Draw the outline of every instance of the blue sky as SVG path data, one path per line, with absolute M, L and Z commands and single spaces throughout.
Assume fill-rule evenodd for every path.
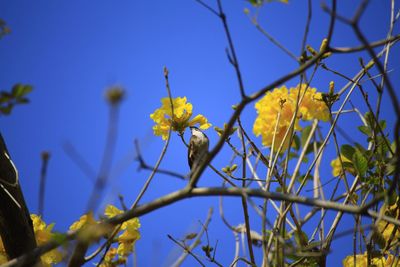
M 20 172 L 22 187 L 31 212 L 37 211 L 41 151 L 48 150 L 50 154 L 44 220 L 56 223 L 55 229 L 65 231 L 84 211 L 93 184 L 68 157 L 63 149 L 65 142 L 71 143 L 96 171 L 100 163 L 106 135 L 108 110 L 104 97 L 105 89 L 116 84 L 126 88 L 127 96 L 120 109 L 119 126 L 113 173 L 103 203 L 118 203 L 117 196 L 122 193 L 128 206 L 134 199 L 148 175 L 146 171 L 137 172 L 138 163 L 131 160 L 134 153 L 133 139 L 139 139 L 146 162 L 154 164 L 163 146 L 162 139 L 151 134 L 153 124 L 149 116 L 160 104 L 160 99 L 166 96 L 162 67 L 167 66 L 170 71 L 170 81 L 173 96 L 186 96 L 193 105 L 195 114 L 201 113 L 207 117 L 213 125 L 220 126 L 229 119 L 232 112 L 231 106 L 241 100 L 234 71 L 224 54 L 227 43 L 222 25 L 217 18 L 194 1 L 163 0 L 153 1 L 29 1 L 18 0 L 14 1 L 0 1 L 0 17 L 6 21 L 12 33 L 0 40 L 0 88 L 5 91 L 18 82 L 34 85 L 34 91 L 30 96 L 31 104 L 15 108 L 11 116 L 0 118 L 0 128 L 13 158 Z M 223 225 L 218 215 L 218 198 L 203 198 L 182 201 L 142 217 L 142 238 L 137 244 L 138 266 L 166 266 L 172 254 L 178 251 L 165 235 L 181 237 L 199 227 L 198 220 L 204 220 L 209 207 L 214 207 L 214 214 L 209 231 L 212 243 L 218 241 L 217 259 L 228 265 L 233 255 L 233 236 Z M 254 11 L 245 0 L 223 1 L 242 72 L 247 93 L 254 92 L 296 68 L 297 64 L 258 32 L 243 12 L 244 7 Z M 289 4 L 271 3 L 261 9 L 259 20 L 266 30 L 295 54 L 299 54 L 306 16 L 306 8 L 303 1 L 289 1 Z M 362 29 L 370 41 L 385 38 L 389 23 L 389 1 L 373 0 L 369 5 L 361 22 Z M 188 172 L 186 149 L 178 137 L 174 135 L 162 167 L 184 173 Z M 320 1 L 313 1 L 313 16 L 308 43 L 317 49 L 326 34 L 329 17 L 320 8 Z M 172 177 L 157 175 L 142 203 L 183 187 L 186 183 Z M 358 57 L 368 58 L 365 53 L 349 54 L 326 60 L 329 65 L 352 77 L 359 69 Z M 333 46 L 353 46 L 359 44 L 349 28 L 338 22 L 332 42 Z M 337 240 L 332 247 L 335 257 L 330 257 L 328 266 L 337 266 L 343 257 L 352 251 L 348 236 Z M 338 89 L 347 81 L 320 70 L 312 86 L 326 93 L 329 81 L 334 80 Z M 240 199 L 225 199 L 226 215 L 234 224 L 242 223 L 242 215 Z M 348 16 L 353 15 L 359 1 L 340 0 L 338 4 L 339 13 Z M 342 125 L 356 140 L 365 141 L 352 127 L 357 116 L 349 115 L 343 119 Z M 396 74 L 400 56 L 396 46 L 392 51 L 392 83 L 398 84 L 400 76 Z M 250 134 L 256 113 L 251 104 L 241 118 Z M 231 153 L 225 147 L 213 164 L 219 167 L 227 166 Z M 219 185 L 220 181 L 212 172 L 205 172 L 201 185 Z M 388 129 L 393 126 L 391 106 L 384 104 L 382 116 L 388 120 Z M 207 133 L 213 146 L 219 138 L 211 128 Z M 366 107 L 355 97 L 354 104 L 360 103 L 360 110 L 365 113 Z M 300 81 L 294 78 L 286 84 L 293 87 Z M 374 96 L 373 88 L 369 86 L 370 98 Z M 262 250 L 256 248 L 256 253 L 259 258 Z M 185 267 L 194 263 L 189 258 Z M 324 173 L 331 178 L 328 167 Z M 353 226 L 343 224 L 343 230 Z M 333 156 L 325 159 L 328 165 Z M 214 0 L 207 2 L 215 7 Z M 383 103 L 390 103 L 386 96 Z

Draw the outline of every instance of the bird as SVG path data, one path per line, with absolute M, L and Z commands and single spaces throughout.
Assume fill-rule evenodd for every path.
M 201 160 L 205 158 L 208 152 L 209 146 L 209 140 L 207 136 L 198 128 L 194 126 L 189 127 L 191 131 L 191 135 L 189 143 L 188 152 L 188 163 L 192 173 L 197 166 L 198 166 L 201 161 Z

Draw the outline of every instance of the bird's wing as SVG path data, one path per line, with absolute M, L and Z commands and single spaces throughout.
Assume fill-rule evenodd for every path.
M 196 152 L 193 143 L 194 145 L 194 139 L 197 137 L 193 136 L 190 139 L 188 150 L 188 163 L 191 170 L 192 168 L 192 166 L 195 159 L 195 155 L 197 154 Z

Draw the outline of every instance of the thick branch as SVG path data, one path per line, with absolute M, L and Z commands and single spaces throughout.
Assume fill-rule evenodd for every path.
M 302 204 L 309 206 L 339 211 L 352 214 L 360 214 L 371 217 L 376 218 L 380 215 L 370 210 L 365 210 L 363 206 L 358 206 L 342 204 L 336 202 L 304 197 L 291 194 L 285 194 L 274 192 L 267 192 L 261 189 L 240 188 L 208 187 L 204 187 L 200 188 L 187 188 L 177 191 L 171 193 L 146 204 L 139 206 L 124 213 L 116 216 L 104 221 L 105 224 L 111 224 L 116 225 L 133 218 L 141 216 L 181 200 L 194 197 L 217 196 L 242 196 L 244 195 L 256 197 Z M 61 244 L 53 241 L 39 247 L 28 254 L 0 266 L 0 267 L 23 266 L 26 260 L 32 260 L 32 258 L 37 257 L 55 248 Z M 380 218 L 395 225 L 400 226 L 400 221 L 385 215 Z M 75 239 L 77 232 L 69 232 L 66 237 L 65 241 Z

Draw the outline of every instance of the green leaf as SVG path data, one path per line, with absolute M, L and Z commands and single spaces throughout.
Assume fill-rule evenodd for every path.
M 255 6 L 259 6 L 262 5 L 262 0 L 261 1 L 259 0 L 248 0 L 251 4 Z
M 296 243 L 298 247 L 302 247 L 306 245 L 308 242 L 308 237 L 305 232 L 301 231 L 295 231 L 295 233 L 294 238 Z
M 387 143 L 391 143 L 386 139 L 386 137 L 381 136 L 377 136 L 377 153 L 383 158 L 387 157 L 386 156 L 389 151 L 389 146 L 388 148 Z
M 232 172 L 236 170 L 238 166 L 236 165 L 238 164 L 233 164 L 230 168 L 231 173 Z
M 0 95 L 0 104 L 9 102 L 11 99 L 12 98 L 8 98 L 10 97 Z
M 29 93 L 33 90 L 32 86 L 28 85 L 19 84 L 15 84 L 12 89 L 12 94 L 15 98 L 19 98 Z
M 298 136 L 296 135 L 294 135 L 293 140 L 292 147 L 296 150 L 298 151 L 300 148 L 300 140 Z
M 13 105 L 11 104 L 6 105 L 8 106 L 0 107 L 0 114 L 8 115 L 10 114 L 13 107 Z
M 305 153 L 306 155 L 312 152 L 314 152 L 314 146 L 316 143 L 316 146 L 317 152 L 320 147 L 322 143 L 320 142 L 315 142 L 317 143 L 313 142 L 315 143 L 310 144 L 307 149 Z
M 363 126 L 358 126 L 359 131 L 366 135 L 366 136 L 370 136 L 371 134 L 371 129 L 367 126 L 361 125 Z
M 22 104 L 26 104 L 30 102 L 28 98 L 24 97 L 19 97 L 21 98 L 17 98 L 16 101 L 17 103 Z
M 381 120 L 379 123 L 382 130 L 382 131 L 386 129 L 386 125 L 387 125 L 385 120 Z
M 360 176 L 364 176 L 368 168 L 368 164 L 367 160 L 364 156 L 360 151 L 356 151 L 353 155 L 352 160 L 354 166 Z
M 302 176 L 298 176 L 297 178 L 300 183 L 304 182 L 303 181 L 306 177 L 305 175 L 300 175 Z M 313 180 L 314 179 L 313 175 L 310 175 L 310 173 L 307 177 L 307 180 Z
M 387 196 L 387 202 L 389 206 L 391 206 L 395 204 L 396 204 L 397 200 L 397 193 L 395 192 L 394 191 L 391 195 Z
M 396 166 L 397 162 L 396 158 L 391 158 L 389 162 L 387 163 L 386 164 L 386 169 L 385 173 L 386 175 L 390 175 L 394 174 L 395 170 L 396 170 Z
M 396 141 L 394 141 L 391 145 L 391 151 L 395 152 L 396 150 Z
M 12 93 L 11 95 L 10 93 L 5 91 L 1 91 L 0 94 L 0 103 L 5 102 L 7 102 L 13 99 Z
M 202 249 L 205 253 L 208 258 L 211 258 L 211 252 L 214 250 L 212 246 L 211 248 L 208 244 L 207 246 L 202 246 Z
M 298 158 L 298 154 L 295 152 L 290 152 L 288 156 L 289 160 L 293 159 L 294 158 Z
M 308 126 L 302 129 L 301 138 L 301 145 L 303 148 L 307 140 L 312 128 L 311 126 Z
M 364 116 L 364 117 L 366 121 L 368 126 L 370 126 L 370 127 L 374 125 L 374 121 L 375 121 L 373 114 L 370 112 L 366 112 Z
M 356 151 L 354 147 L 350 146 L 352 145 L 344 144 L 346 145 L 342 145 L 340 149 L 340 153 L 345 157 L 348 159 L 352 159 L 353 156 Z
M 366 154 L 367 152 L 367 151 L 361 144 L 357 143 L 355 143 L 355 148 L 363 154 Z
M 185 236 L 185 240 L 190 240 L 194 239 L 197 235 L 197 233 L 190 233 Z
M 343 164 L 342 165 L 344 169 L 349 169 L 354 168 L 354 166 L 352 162 L 343 162 Z M 343 158 L 342 159 L 343 161 Z

